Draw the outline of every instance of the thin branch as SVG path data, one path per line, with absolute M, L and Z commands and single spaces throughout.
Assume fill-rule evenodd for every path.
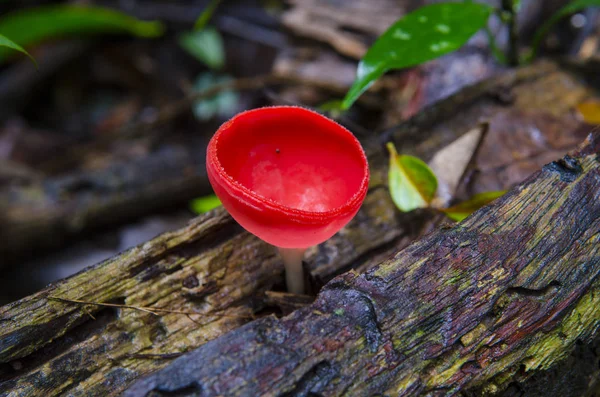
M 138 310 L 152 314 L 158 316 L 159 314 L 150 308 L 133 306 L 127 305 L 116 304 L 106 303 L 102 303 L 86 301 L 70 299 L 63 298 L 52 296 L 48 296 L 47 299 L 61 301 L 61 302 L 70 303 L 93 305 L 107 307 L 112 307 L 126 309 L 131 309 Z
M 136 135 L 141 131 L 156 127 L 169 121 L 188 111 L 193 102 L 212 97 L 224 91 L 233 90 L 239 91 L 260 89 L 269 86 L 284 84 L 304 85 L 322 89 L 341 94 L 345 92 L 345 88 L 337 85 L 317 80 L 286 76 L 281 76 L 269 74 L 250 77 L 239 78 L 214 85 L 204 90 L 194 92 L 179 100 L 171 104 L 160 109 L 156 117 L 149 121 L 136 123 L 134 125 L 126 126 L 120 129 L 117 134 L 121 137 L 131 137 Z
M 93 320 L 97 320 L 96 319 L 88 309 L 87 307 L 84 307 L 84 310 L 89 317 Z
M 179 357 L 186 353 L 187 351 L 171 353 L 162 353 L 164 354 L 156 353 L 150 353 L 146 354 L 142 353 L 129 354 L 119 357 L 119 359 L 171 359 Z
M 492 33 L 492 32 L 488 25 L 484 25 L 484 31 L 487 35 L 488 41 L 492 54 L 501 65 L 507 65 L 507 60 L 505 54 L 500 50 L 496 42 L 496 33 Z
M 254 319 L 255 315 L 239 315 L 221 314 L 217 312 L 200 313 L 168 309 L 164 308 L 127 305 L 96 302 L 62 298 L 54 296 L 48 296 L 47 299 L 55 300 L 67 303 L 72 303 L 84 305 L 93 305 L 105 307 L 112 307 L 116 308 L 137 310 L 149 313 L 158 316 L 162 313 L 179 314 L 188 316 L 193 315 L 216 316 L 221 317 L 244 318 L 249 318 Z
M 507 19 L 508 33 L 509 36 L 507 54 L 507 61 L 510 66 L 517 66 L 519 62 L 519 51 L 518 46 L 519 42 L 517 18 L 517 1 L 513 0 L 502 0 L 502 10 L 505 14 Z
M 468 178 L 476 168 L 476 162 L 478 155 L 485 140 L 488 134 L 490 126 L 489 122 L 484 122 L 480 124 L 481 132 L 479 139 L 472 154 L 470 159 L 461 176 L 457 185 L 457 191 L 463 186 Z
M 217 84 L 204 90 L 193 92 L 179 100 L 158 110 L 157 115 L 150 120 L 138 121 L 122 126 L 111 133 L 103 135 L 92 143 L 77 145 L 69 149 L 67 153 L 60 160 L 55 160 L 50 164 L 43 164 L 41 168 L 56 168 L 63 164 L 64 159 L 82 159 L 87 153 L 97 150 L 106 148 L 116 140 L 136 138 L 150 130 L 164 124 L 190 111 L 190 108 L 195 101 L 212 97 L 224 91 L 231 90 L 239 91 L 261 89 L 267 86 L 283 84 L 289 84 L 309 86 L 329 91 L 333 93 L 345 94 L 347 88 L 336 84 L 317 80 L 294 77 L 286 77 L 269 74 L 241 78 Z

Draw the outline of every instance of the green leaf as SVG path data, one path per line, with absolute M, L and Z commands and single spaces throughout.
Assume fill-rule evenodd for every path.
M 25 50 L 20 46 L 12 41 L 6 37 L 0 34 L 0 46 L 3 47 L 9 48 L 20 52 L 24 54 L 29 57 L 36 67 L 37 69 L 37 63 L 33 57 Z
M 521 0 L 513 0 L 513 10 L 514 8 L 515 12 L 519 12 L 521 10 L 522 2 Z
M 532 44 L 532 49 L 529 55 L 526 59 L 526 61 L 531 61 L 536 55 L 543 38 L 548 32 L 558 21 L 564 17 L 579 11 L 585 8 L 595 6 L 600 6 L 600 0 L 574 0 L 562 8 L 553 15 L 536 31 Z
M 484 26 L 484 31 L 486 34 L 492 55 L 495 57 L 499 64 L 503 65 L 507 65 L 507 60 L 505 55 L 499 48 L 496 42 L 496 38 L 491 31 L 488 26 Z
M 493 191 L 476 194 L 468 200 L 451 207 L 440 210 L 443 212 L 450 218 L 456 221 L 461 221 L 475 211 L 491 202 L 506 193 L 506 191 Z
M 331 100 L 324 103 L 319 106 L 318 105 L 318 110 L 322 112 L 327 114 L 330 118 L 338 118 L 343 112 L 342 108 L 341 107 L 342 101 L 338 99 L 334 100 Z
M 341 107 L 342 101 L 338 99 L 334 100 L 332 100 L 325 102 L 318 107 L 319 110 L 325 112 L 334 111 L 338 111 L 342 110 Z
M 210 195 L 206 196 L 192 200 L 190 207 L 193 212 L 197 214 L 202 214 L 209 211 L 222 205 L 221 201 L 220 201 L 216 195 Z
M 437 189 L 437 180 L 432 170 L 421 160 L 415 157 L 406 155 L 398 155 L 393 143 L 390 142 L 386 145 L 390 153 L 390 165 L 388 175 L 389 188 L 391 196 L 394 202 L 399 209 L 404 212 L 408 212 L 420 208 L 424 208 L 428 207 L 432 200 Z
M 179 43 L 186 51 L 197 59 L 213 69 L 219 69 L 224 65 L 225 59 L 225 52 L 222 37 L 216 29 L 210 27 L 203 30 L 186 33 L 182 34 L 179 38 Z
M 0 19 L 0 32 L 10 38 L 21 46 L 26 46 L 37 43 L 43 40 L 70 35 L 76 35 L 94 33 L 127 33 L 141 37 L 157 37 L 163 33 L 164 27 L 162 23 L 155 21 L 142 21 L 117 11 L 100 7 L 65 5 L 50 5 L 24 9 L 7 14 Z M 0 51 L 0 59 L 4 58 L 7 53 L 6 51 Z
M 357 77 L 343 101 L 343 108 L 348 109 L 355 101 L 371 84 L 388 70 L 404 68 L 421 64 L 456 50 L 466 43 L 475 33 L 485 25 L 493 9 L 489 6 L 478 3 L 438 3 L 422 7 L 406 15 L 395 23 L 382 34 L 359 63 L 357 71 Z
M 218 115 L 224 118 L 230 118 L 238 110 L 239 100 L 239 93 L 233 90 L 222 90 L 213 97 L 201 99 L 194 102 L 192 109 L 195 117 L 201 121 L 207 121 Z M 229 76 L 218 76 L 209 71 L 200 75 L 195 82 L 194 89 L 198 92 L 202 92 L 207 90 L 216 85 L 223 84 L 230 82 L 234 79 Z
M 204 29 L 206 25 L 212 17 L 218 5 L 220 4 L 221 0 L 212 0 L 198 18 L 194 26 L 194 30 L 200 30 Z

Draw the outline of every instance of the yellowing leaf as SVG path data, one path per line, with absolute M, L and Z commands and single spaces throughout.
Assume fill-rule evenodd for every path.
M 451 207 L 441 210 L 450 218 L 456 221 L 461 221 L 469 215 L 480 208 L 488 204 L 497 198 L 505 194 L 507 191 L 493 191 L 491 192 L 487 192 L 476 194 L 468 200 Z
M 589 124 L 600 124 L 600 101 L 589 101 L 578 104 L 576 108 L 585 122 Z
M 390 153 L 390 164 L 388 176 L 389 188 L 391 196 L 394 202 L 399 209 L 404 212 L 408 212 L 420 208 L 424 208 L 428 207 L 435 194 L 437 187 L 437 180 L 434 174 L 428 166 L 421 160 L 415 157 L 406 155 L 398 155 L 393 143 L 390 142 L 386 145 Z
M 216 195 L 205 196 L 200 198 L 194 199 L 190 204 L 191 210 L 197 214 L 202 214 L 222 205 L 220 201 Z

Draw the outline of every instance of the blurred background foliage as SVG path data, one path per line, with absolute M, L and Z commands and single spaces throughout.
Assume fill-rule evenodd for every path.
M 114 0 L 94 1 L 0 0 L 0 223 L 0 303 L 7 303 L 167 230 L 181 226 L 192 217 L 216 206 L 204 173 L 205 144 L 220 124 L 241 110 L 268 105 L 301 105 L 323 110 L 353 131 L 363 142 L 413 116 L 423 107 L 509 67 L 511 63 L 531 61 L 532 44 L 539 43 L 538 56 L 576 56 L 584 59 L 597 55 L 599 31 L 597 1 L 525 0 L 519 2 L 495 0 L 455 4 L 451 19 L 443 12 L 434 20 L 440 1 L 396 0 L 270 0 L 220 1 Z M 486 202 L 492 197 L 474 189 L 455 196 L 452 206 L 476 196 L 475 202 Z M 437 36 L 419 35 L 423 24 Z M 504 190 L 503 186 L 489 185 L 486 191 Z M 587 104 L 581 109 L 597 109 L 597 104 Z M 423 5 L 434 11 L 423 15 Z M 23 54 L 24 50 L 35 60 L 35 64 Z M 414 19 L 402 19 L 413 11 Z

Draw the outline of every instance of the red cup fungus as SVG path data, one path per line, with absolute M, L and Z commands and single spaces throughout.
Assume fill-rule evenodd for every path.
M 290 292 L 303 293 L 302 257 L 306 248 L 326 241 L 350 221 L 358 211 L 367 193 L 369 174 L 367 159 L 360 144 L 350 131 L 333 121 L 315 112 L 303 108 L 282 106 L 261 108 L 240 113 L 221 126 L 210 141 L 207 151 L 207 173 L 214 191 L 233 218 L 248 231 L 265 241 L 279 248 L 286 266 L 286 278 Z

